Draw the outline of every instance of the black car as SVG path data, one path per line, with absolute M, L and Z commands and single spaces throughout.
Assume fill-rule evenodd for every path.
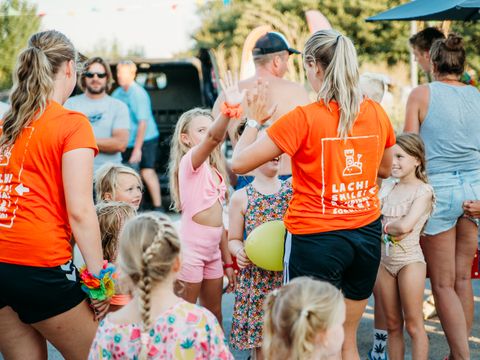
M 137 66 L 137 74 L 136 81 L 148 91 L 152 104 L 152 109 L 160 134 L 158 146 L 159 148 L 156 169 L 160 180 L 162 195 L 162 203 L 166 209 L 170 204 L 168 177 L 168 167 L 170 148 L 170 142 L 179 116 L 184 112 L 195 107 L 204 107 L 210 102 L 205 97 L 203 89 L 202 66 L 199 60 L 195 58 L 184 60 L 132 59 Z M 146 190 L 142 207 L 148 208 L 150 200 Z M 112 73 L 116 81 L 116 63 L 111 63 Z

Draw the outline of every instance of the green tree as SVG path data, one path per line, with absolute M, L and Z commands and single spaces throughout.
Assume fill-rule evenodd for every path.
M 30 36 L 39 30 L 41 19 L 37 14 L 37 10 L 36 6 L 28 3 L 27 0 L 12 0 L 4 1 L 0 6 L 0 51 L 1 55 L 0 62 L 0 89 L 6 89 L 11 87 L 12 83 L 12 73 L 16 60 L 17 56 L 21 49 L 25 47 Z
M 259 25 L 270 25 L 274 29 L 285 34 L 292 46 L 301 50 L 309 34 L 304 11 L 311 10 L 320 10 L 327 18 L 333 27 L 351 38 L 355 44 L 361 61 L 384 61 L 390 64 L 408 60 L 408 36 L 409 23 L 403 22 L 368 23 L 364 20 L 370 16 L 401 3 L 401 0 L 387 0 L 377 2 L 369 0 L 320 0 L 236 0 L 226 7 L 221 0 L 214 0 L 203 3 L 199 9 L 202 25 L 193 36 L 197 43 L 198 48 L 203 47 L 216 49 L 218 62 L 224 62 L 223 67 L 236 68 L 240 58 L 244 40 L 250 31 Z M 294 61 L 295 73 L 290 72 L 291 77 L 298 81 L 304 79 L 300 58 L 296 57 Z

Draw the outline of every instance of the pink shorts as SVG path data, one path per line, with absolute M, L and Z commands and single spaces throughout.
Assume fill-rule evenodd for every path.
M 180 236 L 182 248 L 182 262 L 180 271 L 176 279 L 191 283 L 199 283 L 204 279 L 217 279 L 223 277 L 223 267 L 220 246 L 221 237 L 223 232 L 223 227 L 214 227 L 202 225 L 190 220 L 181 222 Z

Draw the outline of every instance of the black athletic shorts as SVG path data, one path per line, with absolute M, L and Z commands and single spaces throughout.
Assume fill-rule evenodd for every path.
M 29 324 L 44 320 L 68 311 L 79 304 L 86 298 L 86 295 L 81 289 L 79 273 L 71 260 L 65 264 L 60 266 L 47 268 L 43 267 L 35 267 L 4 263 L 0 263 L 0 307 L 9 306 L 17 313 L 22 321 Z
M 372 293 L 376 278 L 381 256 L 381 236 L 382 230 L 380 218 L 364 227 L 348 230 L 340 230 L 304 235 L 295 235 L 287 233 L 286 244 L 286 263 L 288 260 L 288 279 L 303 276 L 307 276 L 326 281 L 342 290 L 346 298 L 353 300 L 362 300 L 368 298 Z
M 142 148 L 142 155 L 141 160 L 139 165 L 139 169 L 155 169 L 155 165 L 157 160 L 158 148 L 158 144 L 159 138 L 155 138 L 144 142 Z M 127 164 L 130 158 L 133 151 L 133 147 L 128 147 L 122 154 L 122 162 L 130 166 L 130 164 Z

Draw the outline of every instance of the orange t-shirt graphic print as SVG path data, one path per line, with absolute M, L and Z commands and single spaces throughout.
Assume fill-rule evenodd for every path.
M 345 139 L 338 138 L 339 111 L 336 102 L 330 102 L 330 110 L 321 101 L 302 107 L 298 107 L 278 120 L 267 130 L 267 134 L 280 149 L 292 157 L 292 185 L 294 193 L 284 218 L 285 225 L 292 234 L 311 234 L 329 231 L 363 227 L 376 220 L 380 215 L 376 182 L 378 170 L 385 149 L 394 145 L 395 141 L 394 131 L 386 114 L 379 104 L 367 99 L 361 105 L 359 114 L 355 121 L 350 135 Z
M 98 150 L 92 128 L 88 120 L 83 114 L 64 109 L 59 103 L 51 101 L 41 116 L 23 129 L 14 144 L 2 150 L 0 160 L 0 262 L 31 266 L 50 267 L 62 265 L 71 259 L 71 234 L 64 192 L 62 172 L 62 159 L 64 153 L 81 148 L 91 148 L 96 154 Z M 2 130 L 0 122 L 0 135 Z
M 343 214 L 367 211 L 372 208 L 378 208 L 378 201 L 375 196 L 377 192 L 376 180 L 379 161 L 378 157 L 379 137 L 375 135 L 366 136 L 349 137 L 345 140 L 337 138 L 325 138 L 321 140 L 322 144 L 322 210 L 322 214 Z

